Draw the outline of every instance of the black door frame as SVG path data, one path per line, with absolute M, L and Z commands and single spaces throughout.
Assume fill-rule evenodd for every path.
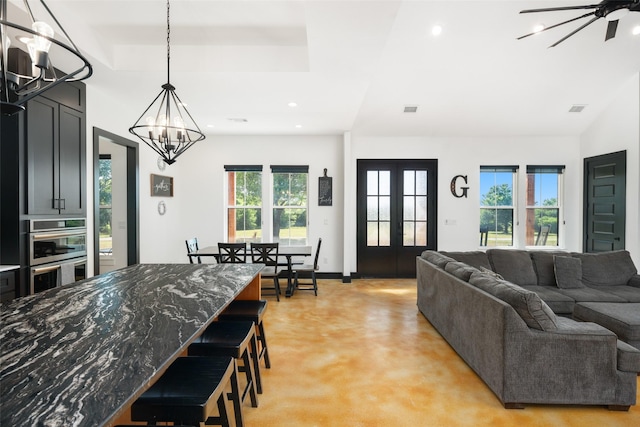
M 583 252 L 591 252 L 589 246 L 589 234 L 591 231 L 589 228 L 589 209 L 591 208 L 589 204 L 591 189 L 589 185 L 589 175 L 590 165 L 594 162 L 610 161 L 613 163 L 620 162 L 624 169 L 624 179 L 623 181 L 625 193 L 623 200 L 625 205 L 621 211 L 622 217 L 622 232 L 620 237 L 614 239 L 612 243 L 614 249 L 625 249 L 626 217 L 626 167 L 627 163 L 626 158 L 626 150 L 622 151 L 614 152 L 588 158 L 584 158 L 583 171 L 583 184 L 584 188 L 583 197 Z
M 127 265 L 133 265 L 139 263 L 139 204 L 138 143 L 127 139 L 102 129 L 95 127 L 93 129 L 93 161 L 94 183 L 94 273 L 99 270 L 99 155 L 99 141 L 101 137 L 109 140 L 114 143 L 125 147 L 127 154 Z
M 415 269 L 415 257 L 410 254 L 415 253 L 416 257 L 422 249 L 413 252 L 411 248 L 437 249 L 437 195 L 438 159 L 357 159 L 357 191 L 356 228 L 357 234 L 356 245 L 357 277 L 416 277 L 407 275 L 406 271 Z M 392 180 L 391 185 L 392 197 L 391 212 L 392 222 L 390 222 L 392 246 L 386 255 L 382 252 L 376 255 L 375 251 L 370 255 L 377 260 L 371 261 L 376 265 L 384 265 L 385 257 L 393 255 L 396 261 L 394 274 L 368 272 L 362 271 L 361 258 L 364 241 L 366 241 L 366 190 L 363 186 L 366 179 L 367 166 L 383 168 L 387 166 L 394 170 L 396 181 Z M 426 169 L 428 173 L 427 190 L 427 208 L 428 212 L 427 229 L 427 246 L 404 247 L 400 233 L 402 229 L 402 206 L 403 190 L 401 184 L 403 179 L 398 179 L 399 173 L 395 173 L 406 169 Z M 408 267 L 408 263 L 413 263 L 412 267 Z

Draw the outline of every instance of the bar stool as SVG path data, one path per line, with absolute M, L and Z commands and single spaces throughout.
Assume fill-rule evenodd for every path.
M 227 397 L 233 402 L 236 426 L 243 426 L 242 405 L 239 389 L 236 361 L 233 357 L 190 357 L 177 358 L 155 383 L 136 400 L 131 407 L 131 421 L 144 421 L 151 425 L 161 422 L 171 422 L 175 424 L 198 426 L 203 422 L 210 425 L 230 426 L 225 400 Z M 225 389 L 229 384 L 232 392 L 226 395 Z M 217 405 L 219 416 L 213 415 L 215 406 Z
M 261 348 L 258 354 L 258 359 L 263 360 L 266 368 L 271 368 L 267 343 L 263 321 L 263 317 L 267 307 L 267 300 L 233 300 L 227 307 L 218 317 L 219 320 L 230 321 L 252 321 L 256 326 L 256 336 Z
M 252 407 L 258 407 L 257 393 L 262 393 L 262 389 L 259 366 L 258 347 L 254 323 L 250 321 L 217 321 L 210 324 L 204 332 L 189 346 L 188 351 L 189 356 L 233 356 L 237 361 L 242 360 L 242 366 L 238 365 L 238 371 L 246 374 L 246 385 L 241 394 L 241 399 L 243 403 L 247 396 L 250 396 Z

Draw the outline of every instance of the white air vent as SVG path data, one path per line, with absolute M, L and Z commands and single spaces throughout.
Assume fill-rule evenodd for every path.
M 228 120 L 233 122 L 240 123 L 246 123 L 249 121 L 245 118 L 228 118 Z
M 586 106 L 587 105 L 572 105 L 569 110 L 569 112 L 574 113 L 579 113 L 583 111 Z
M 418 108 L 418 106 L 414 105 L 405 105 L 404 108 L 403 112 L 406 113 L 416 113 Z

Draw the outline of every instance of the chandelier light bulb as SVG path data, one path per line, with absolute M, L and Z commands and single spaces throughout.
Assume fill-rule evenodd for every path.
M 174 118 L 174 124 L 176 133 L 176 137 L 177 141 L 182 142 L 185 136 L 184 123 L 181 117 L 177 116 L 175 117 Z
M 45 37 L 54 38 L 54 32 L 52 28 L 46 23 L 41 21 L 37 21 L 32 24 L 32 30 L 37 33 L 41 36 L 34 36 L 35 44 L 35 49 L 41 52 L 48 53 L 51 46 L 51 41 Z
M 155 120 L 152 116 L 148 116 L 145 121 L 146 123 L 149 135 L 149 139 L 154 140 L 154 134 Z

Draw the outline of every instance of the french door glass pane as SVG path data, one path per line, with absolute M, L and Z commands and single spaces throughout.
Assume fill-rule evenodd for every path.
M 415 223 L 410 221 L 409 222 L 405 221 L 404 223 L 403 240 L 403 245 L 406 246 L 414 246 L 415 244 Z
M 379 194 L 382 195 L 390 195 L 391 193 L 390 175 L 390 171 L 386 171 L 382 170 L 384 171 L 379 171 L 380 180 L 379 183 Z
M 376 222 L 367 222 L 367 246 L 374 246 L 372 247 L 378 246 L 378 223 Z
M 419 171 L 416 171 L 416 195 L 427 195 L 427 171 L 423 170 Z
M 373 196 L 374 195 L 378 195 L 378 171 L 373 171 L 369 170 L 371 171 L 367 171 L 367 195 Z
M 379 220 L 384 221 L 389 221 L 391 218 L 391 206 L 390 197 L 388 196 L 381 196 L 379 201 L 380 203 L 380 211 Z
M 415 208 L 414 210 L 415 197 L 413 196 L 404 196 L 403 201 L 403 219 L 406 221 L 415 220 Z
M 414 195 L 415 193 L 415 171 L 411 170 L 405 170 L 404 173 L 404 195 Z
M 427 197 L 425 196 L 417 196 L 416 199 L 416 220 L 422 221 L 426 221 L 427 219 Z
M 373 197 L 369 196 L 368 198 L 367 196 L 367 220 L 370 221 L 374 221 L 378 220 L 379 216 L 378 201 L 378 197 Z
M 415 243 L 416 246 L 427 246 L 427 223 L 425 222 L 416 222 L 415 225 L 416 236 Z
M 379 225 L 379 245 L 377 246 L 390 246 L 391 243 L 390 238 L 390 223 L 388 222 L 380 222 Z

